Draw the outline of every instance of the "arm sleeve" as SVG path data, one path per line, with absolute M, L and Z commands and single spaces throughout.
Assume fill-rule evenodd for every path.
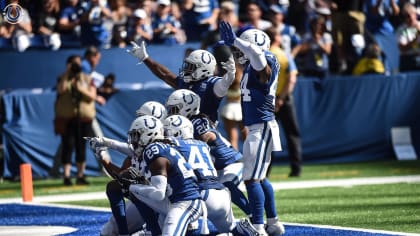
M 109 148 L 113 149 L 124 154 L 128 156 L 132 156 L 135 155 L 134 151 L 130 148 L 129 144 L 125 142 L 121 142 L 116 140 L 103 137 L 105 146 Z
M 235 73 L 227 72 L 223 77 L 223 78 L 217 81 L 214 86 L 213 90 L 216 96 L 220 97 L 224 97 L 226 95 L 229 88 L 235 78 Z
M 134 184 L 129 187 L 130 192 L 134 194 L 136 197 L 140 199 L 145 198 L 153 199 L 158 201 L 162 201 L 165 197 L 166 195 L 167 179 L 165 176 L 161 175 L 155 175 L 157 176 L 152 176 L 151 179 L 150 185 Z
M 234 46 L 241 50 L 244 54 L 250 61 L 251 66 L 257 71 L 260 71 L 264 69 L 267 64 L 267 60 L 266 60 L 264 52 L 257 46 L 241 39 L 240 38 L 236 38 L 234 42 Z

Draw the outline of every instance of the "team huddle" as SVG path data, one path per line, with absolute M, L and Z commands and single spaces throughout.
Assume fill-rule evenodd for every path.
M 283 225 L 278 221 L 273 188 L 266 176 L 272 157 L 276 156 L 281 149 L 278 126 L 274 116 L 274 103 L 279 65 L 274 55 L 269 52 L 270 40 L 264 32 L 256 29 L 249 29 L 236 36 L 228 22 L 220 22 L 220 33 L 224 44 L 231 47 L 233 55 L 238 63 L 243 64 L 244 70 L 241 82 L 241 104 L 244 124 L 249 132 L 243 144 L 243 153 L 238 152 L 220 133 L 216 128 L 218 115 L 217 111 L 221 101 L 235 77 L 235 61 L 233 57 L 221 65 L 226 72 L 222 77 L 215 76 L 216 60 L 212 54 L 205 50 L 195 50 L 185 58 L 179 75 L 175 75 L 166 68 L 150 58 L 144 43 L 138 45 L 133 43 L 133 47 L 129 52 L 143 63 L 158 77 L 175 89 L 167 99 L 165 105 L 152 101 L 144 103 L 136 112 L 136 116 L 129 129 L 127 143 L 103 137 L 88 138 L 90 146 L 107 171 L 114 179 L 107 184 L 106 191 L 113 215 L 101 230 L 101 235 L 129 235 L 141 230 L 149 235 L 185 235 L 191 231 L 197 230 L 199 219 L 201 234 L 210 234 L 207 220 L 215 226 L 217 234 L 246 235 L 282 235 L 285 231 Z M 104 157 L 103 153 L 108 147 L 128 156 L 120 168 Z M 233 202 L 248 218 L 238 220 L 234 217 L 231 206 Z M 248 199 L 238 187 L 243 182 L 246 188 Z

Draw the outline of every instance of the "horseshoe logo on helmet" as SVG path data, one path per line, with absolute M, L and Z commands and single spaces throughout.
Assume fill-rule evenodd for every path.
M 254 42 L 255 40 L 256 45 L 261 46 L 263 46 L 266 42 L 266 38 L 264 34 L 260 35 L 262 36 L 262 42 L 259 42 L 258 40 L 259 36 L 258 38 L 258 33 L 255 33 L 255 37 Z
M 203 52 L 201 56 L 201 58 L 202 62 L 206 64 L 210 64 L 212 60 L 211 55 L 209 53 Z M 204 56 L 207 55 L 207 58 Z
M 162 110 L 158 109 L 157 110 L 156 106 L 153 106 L 152 110 L 152 114 L 156 115 L 154 116 L 160 119 L 160 117 L 161 119 L 163 114 Z M 160 114 L 158 114 L 158 111 L 160 110 Z
M 181 126 L 182 122 L 182 119 L 178 116 L 177 115 L 177 119 L 172 121 L 172 124 L 176 127 L 177 127 Z
M 154 119 L 144 119 L 145 126 L 150 129 L 154 129 L 157 125 L 156 120 Z M 147 121 L 151 120 L 152 122 L 152 124 L 148 124 L 150 123 Z
M 194 99 L 193 95 L 192 94 L 188 95 L 190 96 L 183 94 L 183 99 L 185 103 L 190 105 L 191 104 L 193 103 Z M 190 97 L 190 100 L 187 99 L 187 97 Z

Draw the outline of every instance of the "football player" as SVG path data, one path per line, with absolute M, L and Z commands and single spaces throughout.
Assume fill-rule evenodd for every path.
M 162 216 L 164 216 L 164 221 L 162 225 L 162 235 L 167 235 L 182 236 L 186 234 L 188 224 L 197 220 L 206 208 L 202 202 L 197 182 L 197 178 L 191 166 L 180 153 L 164 140 L 164 131 L 162 122 L 158 119 L 152 116 L 145 115 L 137 118 L 132 123 L 128 136 L 128 143 L 132 146 L 136 153 L 142 153 L 139 157 L 147 172 L 150 172 L 149 185 L 143 184 L 132 184 L 127 186 L 131 194 L 152 208 Z
M 242 220 L 237 223 L 235 219 L 232 211 L 229 191 L 218 181 L 217 172 L 212 162 L 212 158 L 210 154 L 210 148 L 206 143 L 194 139 L 194 131 L 193 124 L 186 117 L 179 115 L 170 115 L 164 122 L 164 129 L 165 135 L 174 138 L 175 147 L 184 157 L 192 167 L 198 179 L 198 184 L 200 188 L 202 198 L 206 205 L 208 213 L 208 218 L 217 229 L 219 233 L 227 233 L 232 232 L 233 235 L 256 235 L 258 231 L 246 220 Z M 219 199 L 225 199 L 222 201 Z
M 204 114 L 200 113 L 201 106 L 200 103 L 200 97 L 192 91 L 184 89 L 179 89 L 170 94 L 165 105 L 169 115 L 178 114 L 187 117 L 192 121 L 194 128 L 194 137 L 207 143 L 210 147 L 210 153 L 213 157 L 214 165 L 217 171 L 219 180 L 222 183 L 228 188 L 231 194 L 232 202 L 236 205 L 246 214 L 250 217 L 251 213 L 248 200 L 244 194 L 239 188 L 239 185 L 242 181 L 242 173 L 243 167 L 242 158 L 242 154 L 233 148 L 231 144 L 225 139 L 215 127 L 214 123 Z
M 113 214 L 108 221 L 102 228 L 100 234 L 103 236 L 110 236 L 117 235 L 121 232 L 125 232 L 134 233 L 144 229 L 141 227 L 146 223 L 136 206 L 130 201 L 126 203 L 124 199 L 124 194 L 119 183 L 115 179 L 107 183 L 106 192 Z M 140 169 L 140 165 L 135 152 L 126 142 L 122 142 L 104 137 L 96 137 L 89 140 L 96 157 L 100 160 L 107 172 L 117 174 L 131 166 Z M 163 121 L 167 115 L 165 107 L 161 103 L 154 101 L 148 101 L 141 105 L 136 111 L 136 117 L 147 115 L 151 115 Z M 121 167 L 118 167 L 105 158 L 103 158 L 102 148 L 111 148 L 127 155 Z M 148 214 L 147 220 L 148 222 L 147 226 L 148 230 L 156 233 L 161 232 L 157 222 L 153 222 L 153 216 L 150 210 L 147 206 L 143 206 L 140 210 L 143 214 Z M 141 206 L 141 203 L 136 204 Z
M 144 41 L 139 45 L 133 42 L 133 48 L 128 52 L 146 65 L 152 73 L 175 89 L 188 89 L 193 91 L 201 97 L 201 102 L 202 112 L 211 118 L 212 122 L 216 122 L 218 118 L 218 111 L 219 105 L 222 99 L 227 93 L 228 88 L 235 79 L 235 72 L 236 70 L 234 60 L 232 56 L 227 62 L 221 62 L 222 66 L 227 72 L 223 77 L 215 76 L 214 75 L 217 63 L 215 57 L 209 52 L 205 50 L 193 50 L 184 60 L 179 75 L 172 73 L 169 69 L 155 61 L 148 55 Z
M 276 57 L 269 51 L 270 41 L 269 37 L 262 31 L 257 29 L 248 29 L 241 33 L 239 37 L 235 35 L 230 24 L 221 20 L 219 27 L 221 37 L 225 44 L 231 47 L 234 55 L 240 64 L 244 64 L 244 71 L 240 86 L 241 90 L 241 101 L 243 121 L 249 132 L 244 142 L 243 147 L 244 167 L 243 176 L 249 199 L 252 213 L 252 222 L 261 235 L 278 235 L 284 233 L 284 228 L 277 218 L 273 189 L 270 182 L 266 178 L 267 169 L 271 161 L 272 150 L 275 156 L 281 149 L 278 124 L 275 119 L 274 112 L 275 96 L 279 66 Z M 266 228 L 264 224 L 264 210 L 265 210 L 267 221 Z

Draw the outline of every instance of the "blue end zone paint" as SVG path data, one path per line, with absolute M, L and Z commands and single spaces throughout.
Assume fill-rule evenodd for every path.
M 79 230 L 71 233 L 65 235 L 79 236 L 98 235 L 102 226 L 109 218 L 111 214 L 110 212 L 106 212 L 69 208 L 42 206 L 19 204 L 0 204 L 0 225 L 3 226 L 31 226 L 35 225 L 56 226 L 67 226 L 76 228 Z M 290 235 L 314 235 L 343 236 L 382 236 L 399 235 L 397 234 L 389 234 L 365 232 L 351 230 L 320 228 L 313 226 L 307 226 L 285 225 L 286 232 L 285 236 Z M 209 228 L 212 236 L 216 234 L 214 227 L 209 223 Z M 191 236 L 199 235 L 199 229 L 187 235 Z

